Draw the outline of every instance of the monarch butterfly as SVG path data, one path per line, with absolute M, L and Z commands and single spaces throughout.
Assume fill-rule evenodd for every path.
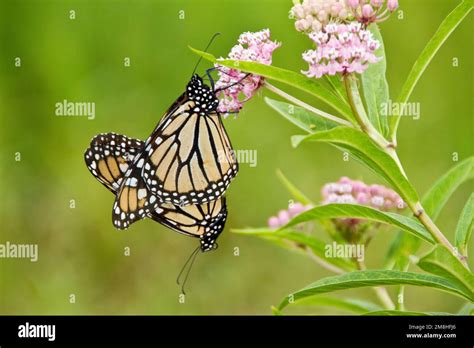
M 86 164 L 91 173 L 108 189 L 113 193 L 117 195 L 120 208 L 124 214 L 128 214 L 130 218 L 129 223 L 147 217 L 165 226 L 183 234 L 199 238 L 201 251 L 209 251 L 217 248 L 216 240 L 223 230 L 227 216 L 225 197 L 209 202 L 197 205 L 177 206 L 170 203 L 157 203 L 150 209 L 150 203 L 155 196 L 137 180 L 136 185 L 131 185 L 130 177 L 125 180 L 126 174 L 129 170 L 133 170 L 134 159 L 141 156 L 145 144 L 140 140 L 130 138 L 126 136 L 112 133 L 98 135 L 92 139 L 90 146 L 85 153 Z M 115 226 L 123 227 L 125 225 L 117 225 L 116 205 L 114 205 L 113 221 Z
M 144 162 L 138 161 L 136 166 L 142 168 L 142 176 L 151 192 L 158 196 L 161 201 L 180 205 L 199 204 L 215 200 L 223 195 L 238 171 L 238 164 L 234 156 L 230 140 L 223 125 L 220 115 L 217 111 L 218 101 L 214 91 L 197 75 L 193 75 L 184 92 L 168 111 L 147 140 L 145 146 Z

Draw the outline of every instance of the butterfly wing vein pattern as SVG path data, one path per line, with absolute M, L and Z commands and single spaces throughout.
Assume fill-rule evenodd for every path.
M 172 108 L 172 113 L 164 116 L 162 120 L 146 143 L 146 160 L 142 170 L 142 174 L 148 188 L 159 197 L 160 201 L 182 205 L 199 204 L 215 200 L 223 195 L 238 171 L 238 164 L 235 158 L 231 143 L 223 125 L 220 115 L 214 111 L 207 110 L 208 104 L 200 98 L 208 97 L 206 90 L 201 92 L 202 97 L 195 92 L 190 92 L 179 107 Z M 192 85 L 192 81 L 188 86 L 188 90 Z M 197 89 L 199 85 L 191 87 Z
M 230 183 L 238 171 L 238 164 L 235 159 L 230 140 L 223 125 L 220 114 L 216 112 L 218 101 L 213 92 L 202 80 L 199 76 L 195 75 L 188 84 L 186 90 L 173 104 L 160 121 L 149 138 L 145 142 L 114 133 L 100 134 L 93 138 L 84 156 L 87 167 L 97 180 L 116 196 L 112 213 L 113 225 L 119 229 L 126 229 L 134 222 L 148 217 L 179 233 L 199 238 L 202 251 L 214 250 L 217 246 L 216 240 L 223 230 L 227 216 L 227 209 L 224 194 Z
M 175 206 L 169 203 L 158 203 L 156 196 L 151 194 L 142 180 L 135 176 L 140 172 L 139 163 L 142 159 L 142 154 L 144 147 L 144 142 L 113 133 L 100 134 L 93 139 L 90 146 L 85 153 L 85 161 L 90 172 L 108 189 L 117 196 L 114 204 L 113 219 L 114 226 L 120 229 L 126 228 L 135 221 L 148 217 L 177 232 L 200 239 L 202 251 L 208 251 L 216 248 L 215 240 L 223 230 L 227 216 L 227 209 L 224 197 L 201 205 Z M 133 178 L 137 178 L 136 182 Z

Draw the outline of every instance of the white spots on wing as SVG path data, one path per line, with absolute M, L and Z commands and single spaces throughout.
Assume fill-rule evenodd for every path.
M 128 164 L 126 163 L 120 163 L 119 165 L 120 169 L 122 172 L 126 172 L 128 168 Z
M 147 196 L 147 190 L 144 188 L 140 189 L 139 189 L 137 194 L 137 198 L 140 200 Z

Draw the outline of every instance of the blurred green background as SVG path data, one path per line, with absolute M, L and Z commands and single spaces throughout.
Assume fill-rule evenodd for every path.
M 354 161 L 345 162 L 338 150 L 322 144 L 308 144 L 296 149 L 291 148 L 289 137 L 301 132 L 265 105 L 261 96 L 247 103 L 237 119 L 228 119 L 224 122 L 236 149 L 257 149 L 258 165 L 254 169 L 244 164 L 228 192 L 229 217 L 218 251 L 199 256 L 188 283 L 188 293 L 185 304 L 178 303 L 179 288 L 175 283 L 176 275 L 198 241 L 175 233 L 151 221 L 138 222 L 126 231 L 116 231 L 111 224 L 112 195 L 91 176 L 83 162 L 83 153 L 94 134 L 112 131 L 143 139 L 147 137 L 165 110 L 183 90 L 197 59 L 188 48 L 188 44 L 202 49 L 217 30 L 222 34 L 209 51 L 225 57 L 241 32 L 270 28 L 273 38 L 284 43 L 274 54 L 274 65 L 297 70 L 306 68 L 300 54 L 311 45 L 309 40 L 294 30 L 288 12 L 292 4 L 289 0 L 124 1 L 120 0 L 70 1 L 9 1 L 0 3 L 0 80 L 1 158 L 0 243 L 38 243 L 40 259 L 35 263 L 28 260 L 0 259 L 0 314 L 271 314 L 270 306 L 278 303 L 283 296 L 329 274 L 311 261 L 260 240 L 231 233 L 229 229 L 264 226 L 268 217 L 287 205 L 290 197 L 274 173 L 279 168 L 314 200 L 320 199 L 320 186 L 343 175 L 362 179 L 369 183 L 380 182 L 371 172 Z M 420 193 L 424 193 L 436 179 L 454 164 L 452 154 L 456 152 L 461 160 L 472 154 L 473 94 L 472 14 L 460 26 L 442 48 L 417 86 L 411 99 L 421 103 L 421 120 L 403 119 L 399 136 L 399 153 L 409 176 Z M 381 25 L 388 57 L 388 74 L 392 98 L 396 97 L 412 64 L 441 21 L 459 1 L 447 0 L 402 1 L 403 20 L 395 16 Z M 409 287 L 406 292 L 406 307 L 411 310 L 455 312 L 463 303 L 457 298 L 431 290 Z M 466 185 L 454 195 L 438 220 L 440 227 L 452 241 L 457 218 L 472 188 Z M 96 118 L 55 116 L 55 103 L 63 100 L 96 102 Z M 368 267 L 380 267 L 394 231 L 383 230 L 376 237 L 365 254 Z M 373 293 L 367 289 L 340 293 L 363 298 L 374 298 Z M 310 313 L 338 313 L 331 310 L 314 308 Z M 131 57 L 131 67 L 124 67 L 124 57 Z M 69 19 L 69 10 L 76 11 L 76 20 Z M 124 247 L 131 247 L 131 256 L 124 256 Z M 453 57 L 459 58 L 459 67 L 452 67 Z M 15 67 L 15 57 L 21 57 L 21 67 Z M 69 303 L 70 293 L 76 296 L 76 304 Z M 200 66 L 201 73 L 210 65 L 204 61 Z M 234 247 L 239 247 L 241 256 L 233 256 Z M 21 152 L 21 162 L 14 161 L 16 152 Z M 75 202 L 75 209 L 69 208 L 72 198 Z M 316 106 L 314 101 L 296 93 Z M 184 20 L 178 17 L 184 10 Z

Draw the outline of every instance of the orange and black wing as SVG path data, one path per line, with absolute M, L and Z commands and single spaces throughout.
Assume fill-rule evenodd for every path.
M 204 85 L 201 79 L 195 75 L 188 85 L 186 94 L 180 97 L 179 103 L 175 103 L 169 112 L 163 118 L 145 144 L 145 161 L 142 171 L 142 175 L 148 188 L 159 197 L 160 201 L 177 205 L 201 204 L 215 200 L 223 195 L 238 171 L 238 166 L 230 140 L 226 132 L 220 115 L 214 111 L 217 100 L 208 86 Z

